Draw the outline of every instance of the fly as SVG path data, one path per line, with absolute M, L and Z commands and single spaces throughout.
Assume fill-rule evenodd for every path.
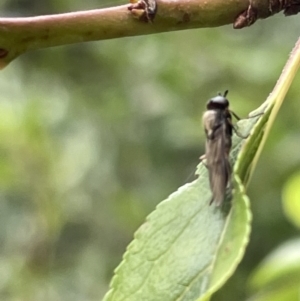
M 200 158 L 208 169 L 210 186 L 212 193 L 212 197 L 210 204 L 214 202 L 217 206 L 221 206 L 225 198 L 227 188 L 231 189 L 231 176 L 232 172 L 229 155 L 232 144 L 232 136 L 233 130 L 239 135 L 232 123 L 232 115 L 239 120 L 240 118 L 233 112 L 229 108 L 229 102 L 226 97 L 228 93 L 227 89 L 223 95 L 220 94 L 207 102 L 207 110 L 203 115 L 203 121 L 206 137 L 205 155 L 201 156 Z

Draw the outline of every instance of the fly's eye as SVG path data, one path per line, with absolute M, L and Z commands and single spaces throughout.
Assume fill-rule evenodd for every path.
M 229 104 L 229 101 L 223 96 L 219 95 L 211 99 L 207 102 L 207 109 L 211 110 L 214 109 L 224 109 L 228 108 Z

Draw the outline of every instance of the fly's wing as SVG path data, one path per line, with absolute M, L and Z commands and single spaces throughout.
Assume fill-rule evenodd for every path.
M 225 197 L 226 190 L 230 177 L 231 172 L 231 168 L 228 156 L 227 147 L 231 142 L 231 136 L 227 136 L 227 123 L 223 120 L 218 127 L 214 130 L 214 134 L 210 137 L 207 137 L 206 144 L 206 155 L 205 153 L 207 167 L 209 171 L 209 178 L 211 190 L 213 195 L 211 202 L 215 202 L 217 206 L 221 205 Z

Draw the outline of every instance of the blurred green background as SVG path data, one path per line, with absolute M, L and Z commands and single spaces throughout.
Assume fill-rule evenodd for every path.
M 0 73 L 0 243 L 0 301 L 99 301 L 108 289 L 108 284 L 134 232 L 159 202 L 188 181 L 204 151 L 204 134 L 201 123 L 201 118 L 207 99 L 228 88 L 232 108 L 240 117 L 245 116 L 263 102 L 271 91 L 299 35 L 299 16 L 286 18 L 281 14 L 242 30 L 233 30 L 231 26 L 186 31 L 65 46 L 28 53 L 12 63 Z M 288 94 L 257 167 L 248 190 L 254 215 L 251 240 L 245 256 L 236 273 L 224 287 L 213 297 L 213 301 L 243 300 L 248 296 L 247 281 L 249 275 L 265 256 L 288 239 L 299 237 L 299 231 L 285 217 L 281 203 L 282 188 L 300 168 L 300 76 L 298 75 Z M 38 15 L 96 8 L 125 3 L 120 1 L 3 0 L 1 6 L 1 17 Z

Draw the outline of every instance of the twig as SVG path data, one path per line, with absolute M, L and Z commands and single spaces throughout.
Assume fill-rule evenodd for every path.
M 50 47 L 75 43 L 133 36 L 188 29 L 194 28 L 215 27 L 233 23 L 242 15 L 249 10 L 249 0 L 164 0 L 157 0 L 158 11 L 153 23 L 148 23 L 137 20 L 129 10 L 130 4 L 109 8 L 54 15 L 22 18 L 0 18 L 0 68 L 4 67 L 16 57 L 27 51 Z M 253 6 L 258 12 L 257 17 L 265 17 L 271 14 L 269 1 L 277 2 L 274 0 L 261 0 Z M 284 0 L 287 2 L 292 1 L 296 1 L 296 12 L 299 0 Z M 250 24 L 245 20 L 245 26 Z

